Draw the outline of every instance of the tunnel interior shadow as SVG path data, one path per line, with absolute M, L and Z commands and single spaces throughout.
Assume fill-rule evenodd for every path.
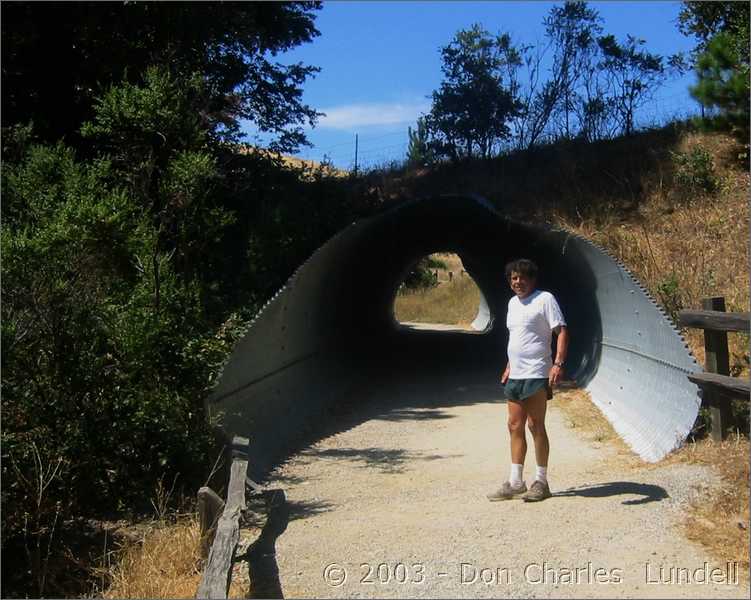
M 508 260 L 525 256 L 537 262 L 542 270 L 538 287 L 551 291 L 558 298 L 573 334 L 566 371 L 580 385 L 585 385 L 597 370 L 601 323 L 595 295 L 596 279 L 565 233 L 511 222 L 473 197 L 439 197 L 406 203 L 346 230 L 336 250 L 327 247 L 327 257 L 308 269 L 320 276 L 312 283 L 306 280 L 310 295 L 286 295 L 259 328 L 255 345 L 245 356 L 246 364 L 262 363 L 276 352 L 280 358 L 267 361 L 273 375 L 259 377 L 226 401 L 229 429 L 259 440 L 252 475 L 262 481 L 276 464 L 319 439 L 372 418 L 438 420 L 448 416 L 440 408 L 475 402 L 504 401 L 499 379 L 506 362 L 507 331 L 504 318 L 511 293 L 503 271 Z M 481 290 L 493 319 L 484 332 L 474 335 L 448 331 L 421 331 L 400 327 L 393 316 L 393 301 L 406 270 L 419 258 L 436 251 L 451 251 L 461 256 L 466 270 Z M 317 365 L 305 370 L 303 349 L 327 367 L 325 372 Z M 391 398 L 379 392 L 387 382 Z M 278 343 L 278 350 L 260 350 Z M 296 322 L 294 331 L 286 326 Z

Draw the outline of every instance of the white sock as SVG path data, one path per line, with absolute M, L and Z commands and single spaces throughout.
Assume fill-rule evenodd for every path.
M 537 466 L 536 471 L 536 480 L 541 482 L 543 483 L 547 483 L 547 467 Z
M 512 487 L 520 487 L 522 483 L 522 478 L 523 464 L 513 464 L 512 462 L 509 481 Z

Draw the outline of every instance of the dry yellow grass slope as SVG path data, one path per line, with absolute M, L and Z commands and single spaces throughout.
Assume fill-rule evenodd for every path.
M 480 298 L 479 288 L 468 274 L 463 274 L 463 266 L 459 257 L 451 253 L 440 253 L 430 255 L 446 264 L 446 269 L 438 269 L 438 285 L 429 289 L 397 294 L 394 305 L 394 313 L 397 320 L 404 322 L 419 322 L 449 324 L 468 327 L 477 314 Z
M 313 180 L 316 172 L 322 176 L 338 178 L 344 178 L 349 176 L 348 172 L 334 167 L 329 163 L 322 163 L 312 160 L 301 159 L 296 157 L 271 152 L 265 149 L 247 144 L 242 144 L 237 147 L 240 154 L 259 155 L 268 158 L 272 158 L 279 161 L 284 165 L 298 171 L 302 180 Z

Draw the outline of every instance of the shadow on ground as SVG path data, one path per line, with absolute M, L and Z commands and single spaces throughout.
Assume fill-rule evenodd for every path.
M 621 504 L 628 505 L 639 505 L 654 502 L 658 502 L 669 497 L 665 489 L 659 486 L 647 484 L 625 481 L 616 481 L 587 486 L 583 486 L 569 489 L 554 493 L 554 497 L 577 496 L 596 498 L 601 498 L 622 495 L 629 495 L 642 496 L 637 499 L 624 500 Z
M 244 555 L 238 557 L 234 560 L 245 560 L 248 564 L 250 587 L 247 594 L 247 598 L 283 598 L 278 566 L 276 559 L 276 540 L 286 529 L 289 521 L 293 516 L 295 510 L 312 511 L 316 510 L 309 506 L 304 507 L 296 506 L 288 502 L 284 491 L 280 489 L 272 489 L 265 492 L 255 500 L 261 500 L 264 505 L 261 509 L 266 514 L 266 519 L 259 537 L 247 550 Z M 257 513 L 257 518 L 263 517 Z
M 392 449 L 375 447 L 367 448 L 337 448 L 323 449 L 309 448 L 301 452 L 301 456 L 307 459 L 344 460 L 351 463 L 358 463 L 360 468 L 375 468 L 384 473 L 400 473 L 404 472 L 403 464 L 408 462 L 440 460 L 454 457 L 458 455 L 429 454 L 409 452 L 402 449 Z

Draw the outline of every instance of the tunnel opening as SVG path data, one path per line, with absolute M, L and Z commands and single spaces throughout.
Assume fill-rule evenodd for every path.
M 251 437 L 257 456 L 253 468 L 258 478 L 286 453 L 303 432 L 325 423 L 332 408 L 353 401 L 353 390 L 376 386 L 382 381 L 424 381 L 447 374 L 474 384 L 496 386 L 506 361 L 507 331 L 504 319 L 511 292 L 505 278 L 505 264 L 521 256 L 534 260 L 540 268 L 538 288 L 552 292 L 559 302 L 572 334 L 565 375 L 587 390 L 624 440 L 646 460 L 656 460 L 687 436 L 699 408 L 696 387 L 685 379 L 686 372 L 699 369 L 674 327 L 624 267 L 590 243 L 567 232 L 510 220 L 479 197 L 448 196 L 406 201 L 376 216 L 351 224 L 316 251 L 260 313 L 226 365 L 209 403 L 213 413 L 219 413 L 226 432 Z M 416 330 L 401 326 L 394 315 L 394 298 L 407 273 L 419 259 L 437 251 L 449 251 L 460 256 L 465 270 L 481 291 L 487 318 L 479 336 L 460 331 Z
M 393 316 L 398 325 L 420 331 L 429 330 L 449 330 L 467 333 L 484 333 L 491 319 L 483 293 L 477 284 L 464 267 L 461 256 L 451 251 L 431 252 L 422 257 L 411 266 L 396 291 L 393 301 Z

